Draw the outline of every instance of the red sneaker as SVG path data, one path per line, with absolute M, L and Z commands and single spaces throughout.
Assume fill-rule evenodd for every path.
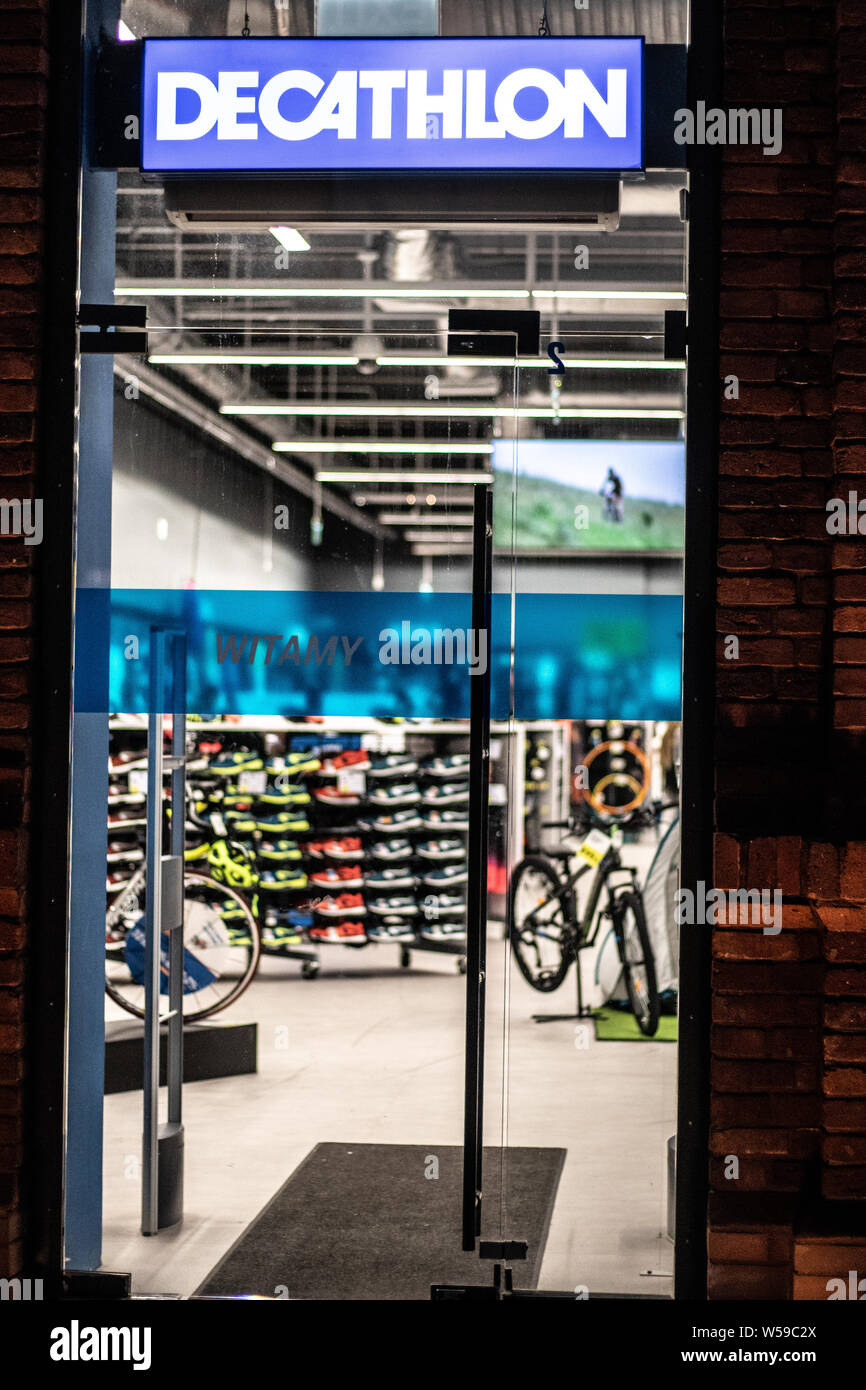
M 316 943 L 337 944 L 344 944 L 352 946 L 366 945 L 367 938 L 363 924 L 359 922 L 344 922 L 338 924 L 311 928 L 308 933 L 309 938 Z
M 344 860 L 359 860 L 363 858 L 363 847 L 359 837 L 344 837 L 337 839 L 333 839 L 323 842 L 323 852 L 329 857 Z
M 341 893 L 337 897 L 327 896 L 318 903 L 315 910 L 318 914 L 328 917 L 357 916 L 366 915 L 366 908 L 363 897 L 360 893 Z
M 329 888 L 338 888 L 361 887 L 363 883 L 363 876 L 359 868 L 345 865 L 338 867 L 329 867 L 311 875 L 311 881 L 318 886 Z
M 334 787 L 327 786 L 315 790 L 314 795 L 317 801 L 324 804 L 330 804 L 342 806 L 352 806 L 360 804 L 361 796 L 352 792 L 341 791 Z

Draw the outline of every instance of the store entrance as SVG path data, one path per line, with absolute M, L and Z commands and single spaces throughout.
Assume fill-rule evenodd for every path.
M 576 385 L 607 369 L 635 393 L 651 370 L 677 376 L 656 334 L 561 335 L 555 376 L 545 353 L 450 356 L 447 329 L 354 334 L 195 321 L 150 330 L 147 356 L 116 359 L 111 615 L 78 615 L 108 642 L 108 696 L 85 707 L 110 709 L 103 1263 L 131 1269 L 138 1292 L 353 1300 L 430 1297 L 430 1289 L 489 1282 L 498 1251 L 517 1290 L 668 1291 L 672 1260 L 667 1173 L 675 1103 L 676 945 L 670 915 L 676 878 L 680 603 L 673 577 L 682 530 L 682 412 L 674 405 L 608 406 Z M 181 632 L 186 645 L 184 865 L 185 1167 L 182 1224 L 141 1236 L 142 1089 L 127 1060 L 141 1044 L 146 990 L 148 812 L 166 851 L 180 793 L 168 762 L 160 811 L 148 801 L 155 715 L 170 758 L 171 701 L 154 704 L 152 665 L 158 631 Z M 629 439 L 591 439 L 586 411 L 628 411 Z M 473 770 L 484 778 L 487 820 L 482 846 L 471 808 Z M 652 532 L 654 572 L 628 556 Z M 477 624 L 472 592 L 490 602 L 490 623 Z M 483 721 L 472 724 L 473 691 L 484 688 Z M 492 526 L 477 525 L 489 492 Z M 473 830 L 483 863 L 473 880 Z

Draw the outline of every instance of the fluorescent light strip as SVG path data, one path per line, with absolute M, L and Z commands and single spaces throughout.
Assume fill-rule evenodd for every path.
M 455 555 L 470 555 L 474 552 L 472 545 L 460 545 L 456 544 L 446 545 L 436 545 L 431 542 L 426 544 L 412 544 L 412 554 L 419 557 L 428 556 L 449 558 Z
M 509 417 L 547 419 L 684 419 L 684 412 L 679 410 L 623 408 L 581 408 L 521 407 L 516 409 L 508 407 L 395 405 L 385 403 L 381 405 L 363 404 L 344 405 L 327 402 L 314 403 L 222 405 L 219 412 L 226 415 L 248 416 L 291 415 L 296 416 L 398 418 L 436 418 L 440 419 Z
M 286 366 L 357 366 L 360 360 L 357 356 L 288 354 L 276 355 L 234 353 L 219 354 L 215 353 L 182 353 L 154 353 L 149 355 L 148 360 L 151 364 L 167 365 L 171 364 L 218 365 Z
M 435 357 L 390 356 L 385 355 L 375 358 L 378 366 L 424 367 L 444 367 L 455 364 L 481 367 L 514 366 L 514 359 L 507 357 L 481 357 L 456 355 Z M 607 359 L 583 359 L 562 357 L 561 362 L 569 368 L 604 370 L 620 369 L 637 370 L 684 370 L 686 365 L 685 360 Z M 522 369 L 551 367 L 550 357 L 520 358 L 516 364 Z
M 391 526 L 405 526 L 420 523 L 424 525 L 430 525 L 464 527 L 473 525 L 473 518 L 471 514 L 439 515 L 426 515 L 422 514 L 410 516 L 388 513 L 380 513 L 378 517 L 379 524 Z
M 596 289 L 538 289 L 531 292 L 533 299 L 550 299 L 554 298 L 580 300 L 601 300 L 605 299 L 655 301 L 685 301 L 688 295 L 682 291 L 645 291 L 605 289 L 601 287 Z
M 486 443 L 464 442 L 448 442 L 372 440 L 347 441 L 305 440 L 276 441 L 272 446 L 273 452 L 342 453 L 352 453 L 430 455 L 438 454 L 491 455 L 493 446 Z
M 471 484 L 488 484 L 493 482 L 493 475 L 488 472 L 422 472 L 374 470 L 370 471 L 348 470 L 316 470 L 315 481 L 324 482 L 351 483 L 383 483 L 390 482 L 411 483 L 412 485 L 458 483 L 462 485 Z
M 443 546 L 443 552 L 447 554 L 461 545 L 466 545 L 466 537 L 455 538 L 453 542 L 445 540 L 440 533 L 419 530 L 407 529 L 404 533 L 403 539 L 409 543 L 422 543 L 439 544 Z
M 227 352 L 201 353 L 170 352 L 149 354 L 148 361 L 154 364 L 167 365 L 174 363 L 201 365 L 299 366 L 357 366 L 360 360 L 357 356 L 329 355 L 242 353 Z M 446 367 L 455 363 L 479 367 L 514 366 L 514 359 L 508 357 L 416 356 L 382 355 L 375 359 L 378 366 L 417 367 Z M 686 365 L 685 360 L 609 359 L 584 359 L 562 357 L 565 367 L 589 370 L 684 370 Z M 551 367 L 550 357 L 521 358 L 516 364 L 523 369 Z
M 451 488 L 446 487 L 445 492 L 437 494 L 433 503 L 428 502 L 426 498 L 409 491 L 393 493 L 385 492 L 370 493 L 365 491 L 359 491 L 354 494 L 352 499 L 357 505 L 368 506 L 390 506 L 425 507 L 429 509 L 434 506 L 443 505 L 471 505 L 473 498 L 469 489 Z M 427 513 L 422 514 L 426 519 Z
M 410 299 L 425 298 L 445 300 L 454 298 L 471 299 L 485 298 L 498 299 L 528 299 L 532 293 L 528 290 L 466 287 L 432 288 L 408 286 L 404 288 L 376 287 L 368 282 L 362 285 L 349 284 L 339 287 L 323 287 L 317 288 L 277 286 L 266 287 L 260 286 L 216 284 L 209 286 L 194 286 L 187 284 L 153 286 L 117 285 L 114 291 L 116 296 L 176 297 L 195 298 L 381 298 Z

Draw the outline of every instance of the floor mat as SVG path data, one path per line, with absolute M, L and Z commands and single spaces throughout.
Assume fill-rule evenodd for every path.
M 429 1300 L 431 1283 L 491 1285 L 494 1265 L 460 1249 L 462 1177 L 462 1149 L 456 1146 L 320 1143 L 312 1150 L 199 1287 L 197 1295 L 259 1294 L 305 1300 Z M 514 1148 L 507 1150 L 508 1238 L 528 1241 L 528 1260 L 513 1263 L 515 1288 L 535 1289 L 566 1149 Z M 484 1239 L 498 1239 L 501 1180 L 501 1149 L 484 1149 Z
M 594 1015 L 596 1041 L 676 1042 L 678 1037 L 678 1018 L 672 1015 L 664 1015 L 659 1018 L 658 1029 L 653 1037 L 648 1037 L 641 1033 L 634 1017 L 630 1012 L 621 1011 L 601 1010 Z

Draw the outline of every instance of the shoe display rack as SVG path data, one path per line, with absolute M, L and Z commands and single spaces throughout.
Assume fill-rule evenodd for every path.
M 461 971 L 465 968 L 468 810 L 468 721 L 249 718 L 199 719 L 188 717 L 189 844 L 202 840 L 203 827 L 217 817 L 228 840 L 245 846 L 258 881 L 248 895 L 259 922 L 264 952 L 301 960 L 303 974 L 312 979 L 335 947 L 358 948 L 376 944 L 397 945 L 401 966 L 408 967 L 414 951 L 452 953 Z M 141 861 L 145 813 L 144 722 L 137 716 L 116 716 L 109 722 L 112 736 L 108 887 L 113 892 Z M 532 739 L 543 738 L 554 747 L 555 802 L 567 796 L 566 726 L 552 721 L 530 725 L 494 724 L 491 802 L 499 801 L 512 829 L 507 832 L 519 858 L 524 836 L 526 753 Z M 517 771 L 515 798 L 504 795 L 508 770 Z

